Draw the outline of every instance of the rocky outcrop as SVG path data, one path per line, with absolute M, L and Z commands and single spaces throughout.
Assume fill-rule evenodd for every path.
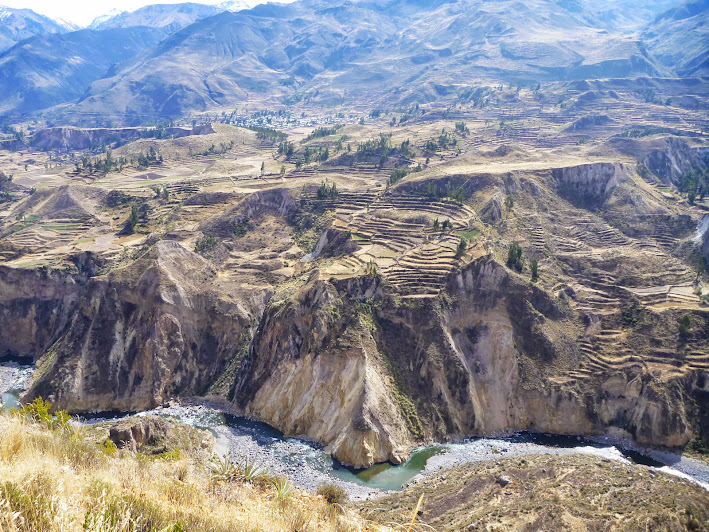
M 554 169 L 552 173 L 558 190 L 561 195 L 576 206 L 593 207 L 599 206 L 609 198 L 615 188 L 623 181 L 627 179 L 630 173 L 636 170 L 620 163 L 593 163 L 570 167 Z
M 348 232 L 330 228 L 325 231 L 321 236 L 312 252 L 303 257 L 303 261 L 309 261 L 319 257 L 332 257 L 344 253 L 348 254 L 356 251 L 359 247 Z
M 155 455 L 170 452 L 193 451 L 211 452 L 215 443 L 215 437 L 207 430 L 194 427 L 153 415 L 130 417 L 108 424 L 108 437 L 117 447 L 147 455 Z
M 481 220 L 486 223 L 493 225 L 499 222 L 502 218 L 502 206 L 504 199 L 500 191 L 492 196 L 482 208 L 479 215 Z
M 333 284 L 313 279 L 285 301 L 270 304 L 252 344 L 248 360 L 243 367 L 236 389 L 235 400 L 237 407 L 247 415 L 264 421 L 291 435 L 304 437 L 326 443 L 328 451 L 341 461 L 359 467 L 365 467 L 381 461 L 402 462 L 406 457 L 413 440 L 392 388 L 391 379 L 371 333 L 351 305 L 344 302 Z M 361 294 L 372 293 L 377 287 L 360 287 Z
M 156 416 L 149 416 L 142 418 L 121 421 L 110 427 L 109 434 L 111 441 L 120 448 L 127 448 L 135 452 L 142 446 L 156 443 L 167 439 L 172 436 L 172 428 L 169 422 Z

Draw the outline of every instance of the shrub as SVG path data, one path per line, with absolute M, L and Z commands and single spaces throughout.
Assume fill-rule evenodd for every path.
M 231 228 L 233 232 L 235 237 L 240 238 L 246 235 L 248 231 L 252 228 L 252 226 L 248 217 L 244 217 L 236 219 L 231 222 Z
M 530 262 L 531 278 L 533 282 L 538 280 L 539 276 L 538 271 L 538 263 L 537 259 L 532 259 Z
M 213 482 L 233 482 L 240 476 L 238 467 L 229 456 L 224 456 L 222 459 L 215 455 L 212 460 L 209 466 L 210 477 Z
M 138 223 L 139 219 L 139 215 L 138 208 L 136 204 L 131 204 L 131 211 L 128 219 L 124 227 L 124 232 L 127 234 L 134 234 L 135 227 Z
M 317 191 L 317 199 L 322 200 L 330 198 L 330 199 L 334 199 L 339 196 L 339 192 L 337 189 L 336 183 L 332 183 L 331 187 L 326 182 L 322 182 Z
M 19 410 L 14 410 L 14 412 L 35 422 L 44 424 L 49 428 L 53 430 L 60 430 L 65 431 L 70 428 L 70 415 L 64 410 L 59 410 L 52 414 L 50 412 L 52 404 L 41 397 L 37 397 L 32 403 L 25 405 Z
M 204 252 L 208 252 L 214 250 L 218 244 L 217 239 L 212 235 L 205 235 L 198 239 L 195 244 L 195 251 L 200 253 Z
M 259 483 L 270 480 L 271 478 L 268 472 L 255 458 L 250 460 L 247 456 L 241 468 L 241 475 L 244 481 L 252 483 Z
M 403 167 L 401 168 L 397 168 L 393 170 L 387 182 L 387 186 L 392 186 L 401 180 L 409 174 L 409 169 Z
M 23 487 L 7 481 L 0 486 L 0 500 L 5 500 L 13 512 L 17 512 L 24 526 L 19 530 L 30 530 L 34 532 L 50 532 L 54 530 L 53 526 L 56 513 L 56 509 L 50 497 L 51 489 L 47 489 L 48 480 L 44 477 L 38 476 L 27 481 Z
M 365 275 L 369 277 L 378 277 L 379 275 L 378 269 L 376 264 L 374 261 L 370 261 L 366 264 L 365 269 Z
M 514 200 L 512 196 L 508 194 L 505 198 L 504 204 L 507 211 L 511 211 L 514 205 Z
M 317 490 L 317 494 L 325 498 L 326 501 L 330 504 L 343 504 L 347 502 L 348 498 L 347 492 L 342 488 L 334 484 L 325 482 L 320 485 Z
M 462 187 L 458 187 L 453 191 L 449 194 L 450 199 L 457 203 L 457 204 L 462 205 L 465 199 L 465 193 Z
M 108 438 L 106 438 L 99 444 L 99 448 L 107 455 L 112 456 L 118 451 L 118 449 L 114 442 Z

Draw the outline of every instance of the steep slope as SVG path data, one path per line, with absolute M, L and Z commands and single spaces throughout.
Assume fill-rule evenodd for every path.
M 659 15 L 645 30 L 642 36 L 652 54 L 663 64 L 681 76 L 709 76 L 709 0 L 687 0 L 679 5 Z
M 63 34 L 38 35 L 22 42 L 0 55 L 0 107 L 0 114 L 17 114 L 42 109 L 78 99 L 84 93 L 91 82 L 107 74 L 110 68 L 134 56 L 146 48 L 157 43 L 163 32 L 150 28 L 127 28 L 102 31 L 84 30 Z
M 191 109 L 203 110 L 216 106 L 232 106 L 251 97 L 276 99 L 287 95 L 294 102 L 303 98 L 368 100 L 384 97 L 391 101 L 424 100 L 446 96 L 462 79 L 481 78 L 503 80 L 547 80 L 656 75 L 662 71 L 637 40 L 607 32 L 592 14 L 563 9 L 550 0 L 538 0 L 525 4 L 511 0 L 493 3 L 470 0 L 455 2 L 421 3 L 400 0 L 383 3 L 302 1 L 287 5 L 269 5 L 238 13 L 223 13 L 191 25 L 162 42 L 146 60 L 135 61 L 114 76 L 93 85 L 78 109 L 87 112 L 106 110 L 117 113 L 138 113 L 174 116 Z
M 187 2 L 178 4 L 165 4 L 149 5 L 130 12 L 123 12 L 109 18 L 92 23 L 91 28 L 97 30 L 124 28 L 136 26 L 142 26 L 160 29 L 169 34 L 191 24 L 197 20 L 219 13 L 223 10 L 215 6 Z
M 15 43 L 36 35 L 56 33 L 64 33 L 71 30 L 69 28 L 45 16 L 36 13 L 29 9 L 16 9 L 0 6 L 0 52 L 12 47 Z

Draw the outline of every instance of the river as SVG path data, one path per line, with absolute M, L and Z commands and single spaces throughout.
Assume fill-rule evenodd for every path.
M 324 482 L 336 483 L 348 491 L 352 499 L 359 500 L 375 497 L 385 491 L 400 490 L 402 486 L 440 472 L 449 467 L 472 462 L 533 454 L 561 455 L 576 452 L 590 454 L 622 463 L 636 463 L 689 479 L 709 489 L 709 464 L 672 453 L 654 452 L 648 455 L 627 449 L 603 439 L 591 440 L 579 437 L 551 435 L 523 432 L 497 437 L 473 438 L 460 442 L 430 445 L 414 449 L 409 460 L 400 465 L 378 464 L 364 470 L 355 470 L 342 466 L 317 444 L 299 439 L 286 437 L 279 431 L 265 424 L 226 414 L 213 406 L 195 402 L 164 407 L 132 414 L 139 415 L 154 414 L 175 419 L 193 426 L 209 429 L 217 438 L 216 453 L 230 454 L 239 459 L 253 459 L 273 473 L 287 475 L 298 488 L 312 490 Z M 30 366 L 12 361 L 0 363 L 0 395 L 4 409 L 14 407 L 32 371 Z M 91 424 L 124 417 L 126 413 L 103 413 L 77 418 L 78 423 Z

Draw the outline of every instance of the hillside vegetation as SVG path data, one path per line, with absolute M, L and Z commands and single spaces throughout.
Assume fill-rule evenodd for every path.
M 109 439 L 100 439 L 107 427 L 76 427 L 66 422 L 67 418 L 39 416 L 41 422 L 19 415 L 0 415 L 0 531 L 52 532 L 57 531 L 159 531 L 163 532 L 202 531 L 332 531 L 389 530 L 369 525 L 352 510 L 330 504 L 322 497 L 294 490 L 287 480 L 270 476 L 253 464 L 248 476 L 241 467 L 232 467 L 232 475 L 224 474 L 224 463 L 210 461 L 208 452 L 197 443 L 206 435 L 203 431 L 175 423 L 174 437 L 161 442 L 161 447 L 132 452 L 126 449 L 119 450 Z

